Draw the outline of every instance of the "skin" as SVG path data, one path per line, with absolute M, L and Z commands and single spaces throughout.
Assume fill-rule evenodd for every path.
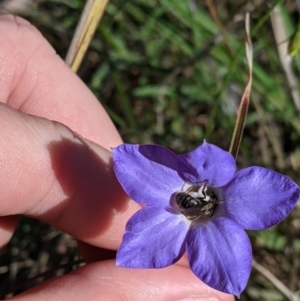
M 37 30 L 26 21 L 18 17 L 8 16 L 0 16 L 0 23 L 0 158 L 0 185 L 1 189 L 0 204 L 0 247 L 6 246 L 16 227 L 19 215 L 24 215 L 47 222 L 57 228 L 70 234 L 78 239 L 81 252 L 88 264 L 66 275 L 52 279 L 13 298 L 15 300 L 131 300 L 233 300 L 232 296 L 220 293 L 206 286 L 193 275 L 185 262 L 161 270 L 135 270 L 115 267 L 113 256 L 121 241 L 126 222 L 130 216 L 139 209 L 138 205 L 127 197 L 118 183 L 113 173 L 110 148 L 121 144 L 122 140 L 106 113 L 97 100 L 80 79 L 69 69 Z

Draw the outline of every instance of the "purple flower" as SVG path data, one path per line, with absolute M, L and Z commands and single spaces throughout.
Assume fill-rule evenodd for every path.
M 205 142 L 200 146 L 187 154 L 177 155 L 162 146 L 154 145 L 137 145 L 123 144 L 113 150 L 114 167 L 117 178 L 128 195 L 144 207 L 133 215 L 127 223 L 123 240 L 117 254 L 117 265 L 130 268 L 162 268 L 177 262 L 186 251 L 190 266 L 194 274 L 206 284 L 217 290 L 239 296 L 247 283 L 251 268 L 252 253 L 249 239 L 244 230 L 258 230 L 270 227 L 280 222 L 292 210 L 299 198 L 300 191 L 298 185 L 286 177 L 276 172 L 260 167 L 245 168 L 237 172 L 234 158 L 231 154 Z

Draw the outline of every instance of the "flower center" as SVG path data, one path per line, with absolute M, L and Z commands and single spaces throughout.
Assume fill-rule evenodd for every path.
M 212 217 L 214 213 L 219 202 L 220 202 L 214 192 L 207 188 L 207 181 L 202 185 L 193 185 L 188 187 L 185 191 L 177 192 L 175 196 L 176 203 L 180 209 L 182 214 L 186 216 L 187 219 L 192 220 L 196 220 L 202 217 Z

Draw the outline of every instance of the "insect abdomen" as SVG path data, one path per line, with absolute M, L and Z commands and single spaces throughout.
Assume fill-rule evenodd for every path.
M 177 204 L 181 209 L 198 208 L 199 208 L 199 199 L 195 198 L 190 195 L 186 193 L 182 192 L 183 193 L 178 193 L 176 196 L 176 200 Z

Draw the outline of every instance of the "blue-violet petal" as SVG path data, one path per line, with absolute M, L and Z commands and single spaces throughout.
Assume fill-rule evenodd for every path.
M 236 166 L 235 161 L 233 157 L 230 153 L 223 150 L 211 144 L 205 142 L 194 150 L 186 154 L 178 155 L 178 168 L 180 176 L 187 182 L 196 183 L 200 183 L 208 179 L 208 186 L 215 187 L 219 187 L 224 185 L 228 183 L 232 178 L 236 170 Z
M 252 258 L 252 254 L 250 242 L 245 232 L 239 225 L 227 218 L 222 217 L 213 219 L 194 228 L 188 233 L 187 242 L 187 255 L 191 268 L 195 275 L 208 285 L 213 288 L 223 292 L 239 296 L 246 285 L 250 274 Z
M 278 223 L 287 216 L 296 204 L 299 198 L 300 191 L 298 185 L 288 178 L 276 172 L 260 167 L 248 167 L 236 173 L 232 181 L 223 188 L 223 198 L 225 199 L 226 215 L 237 222 L 243 229 L 254 230 L 258 230 L 270 227 Z
M 112 150 L 114 162 L 114 169 L 117 177 L 124 190 L 132 199 L 141 204 L 146 205 L 157 205 L 166 206 L 170 203 L 170 198 L 173 193 L 181 188 L 184 182 L 179 176 L 177 170 L 177 166 L 176 155 L 168 149 L 158 145 L 142 145 L 122 144 Z
M 168 212 L 163 208 L 159 206 L 151 206 L 140 210 L 131 217 L 126 226 L 126 228 L 121 245 L 118 250 L 116 260 L 116 265 L 131 268 L 161 268 L 169 266 L 179 260 L 185 251 L 185 246 L 186 236 L 189 229 L 190 223 L 182 214 L 175 214 Z

